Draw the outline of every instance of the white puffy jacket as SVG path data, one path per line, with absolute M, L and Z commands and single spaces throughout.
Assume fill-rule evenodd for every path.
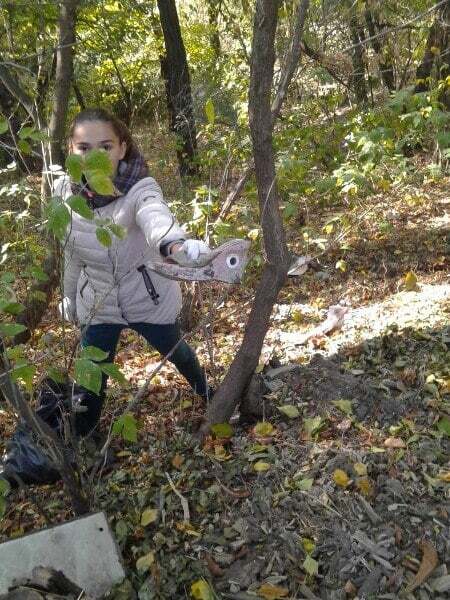
M 125 196 L 120 197 L 104 207 L 94 210 L 95 220 L 88 220 L 73 211 L 65 247 L 64 295 L 68 298 L 69 309 L 80 325 L 106 323 L 125 324 L 135 322 L 144 322 L 158 324 L 169 324 L 174 322 L 181 310 L 181 293 L 179 283 L 165 278 L 149 270 L 143 273 L 142 268 L 146 263 L 161 259 L 160 246 L 172 241 L 186 239 L 186 234 L 178 225 L 163 198 L 161 189 L 153 178 L 147 176 L 135 184 Z M 113 244 L 107 248 L 98 241 L 96 233 L 99 218 L 115 223 L 126 230 L 127 236 L 123 240 L 111 234 Z M 56 182 L 54 193 L 65 201 L 71 194 L 69 177 L 63 177 Z M 151 279 L 151 284 L 158 295 L 157 299 L 152 298 L 145 280 L 147 273 Z

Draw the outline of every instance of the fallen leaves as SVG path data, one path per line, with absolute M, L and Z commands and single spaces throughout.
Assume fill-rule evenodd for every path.
M 346 472 L 341 469 L 336 469 L 333 473 L 333 479 L 336 484 L 340 487 L 346 488 L 350 483 L 350 479 L 347 474 Z
M 214 600 L 214 595 L 208 583 L 203 579 L 198 580 L 191 585 L 191 594 L 195 600 Z
M 430 542 L 427 541 L 420 543 L 420 547 L 423 553 L 421 563 L 419 569 L 412 582 L 406 588 L 406 593 L 410 593 L 425 582 L 437 566 L 439 562 L 437 552 Z
M 406 448 L 406 444 L 401 438 L 391 437 L 387 437 L 384 442 L 384 446 L 391 449 L 397 449 Z
M 141 519 L 141 525 L 145 527 L 146 526 L 156 521 L 158 517 L 158 509 L 152 508 L 147 508 L 142 512 Z
M 145 555 L 139 558 L 136 562 L 136 567 L 138 571 L 143 572 L 147 571 L 155 561 L 154 552 L 150 552 Z
M 258 595 L 266 600 L 276 600 L 287 597 L 290 591 L 286 588 L 284 588 L 268 583 L 264 583 L 266 584 L 261 585 L 258 591 Z

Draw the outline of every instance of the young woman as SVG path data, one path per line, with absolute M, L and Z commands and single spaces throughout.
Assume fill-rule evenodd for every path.
M 181 293 L 179 284 L 148 270 L 146 264 L 181 249 L 189 259 L 196 260 L 200 253 L 210 252 L 208 246 L 202 241 L 186 239 L 186 235 L 176 222 L 163 198 L 160 186 L 149 176 L 145 160 L 138 150 L 127 127 L 109 112 L 98 108 L 81 111 L 74 119 L 69 134 L 69 153 L 83 155 L 93 149 L 104 149 L 108 154 L 114 169 L 113 181 L 115 192 L 112 196 L 98 195 L 87 184 L 77 185 L 66 176 L 56 183 L 54 194 L 65 199 L 74 194 L 83 194 L 97 219 L 104 219 L 120 226 L 127 232 L 123 240 L 113 235 L 110 247 L 103 246 L 96 237 L 98 224 L 72 211 L 72 221 L 65 245 L 64 299 L 62 304 L 64 316 L 82 328 L 82 347 L 95 346 L 109 353 L 108 362 L 113 361 L 120 334 L 124 328 L 131 328 L 140 334 L 163 355 L 167 354 L 181 338 L 177 320 L 181 307 Z M 204 372 L 191 347 L 183 340 L 169 358 L 199 395 L 205 398 L 209 395 Z M 98 424 L 104 398 L 107 379 L 104 375 L 100 393 L 85 392 L 82 403 L 86 408 L 85 412 L 77 412 L 75 420 L 78 435 L 86 435 Z

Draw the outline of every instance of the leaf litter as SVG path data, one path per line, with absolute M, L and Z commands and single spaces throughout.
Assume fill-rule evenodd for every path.
M 376 297 L 376 284 L 364 299 L 351 256 L 346 258 L 346 269 L 339 272 L 334 286 L 307 273 L 291 294 L 290 286 L 274 312 L 274 326 L 268 335 L 253 387 L 231 429 L 219 427 L 206 446 L 200 449 L 191 435 L 204 409 L 185 388 L 180 398 L 169 390 L 180 379 L 165 368 L 136 414 L 137 435 L 129 435 L 127 440 L 113 439 L 119 464 L 96 487 L 96 508 L 106 510 L 124 558 L 128 578 L 108 598 L 147 600 L 169 598 L 316 598 L 339 600 L 347 597 L 445 599 L 450 591 L 450 477 L 448 467 L 450 452 L 450 329 L 448 324 L 450 287 L 439 273 L 428 275 L 396 254 L 393 279 L 382 284 L 384 296 Z M 1 540 L 44 526 L 44 519 L 31 498 L 19 491 L 9 495 L 13 500 L 0 524 Z M 336 306 L 344 280 L 347 287 L 342 297 L 348 308 L 338 326 L 323 335 L 319 345 L 296 343 L 326 316 L 328 306 Z M 61 484 L 32 490 L 51 522 L 62 522 L 71 516 L 64 503 Z M 118 360 L 126 363 L 133 386 L 144 380 L 152 355 L 133 338 Z M 222 371 L 235 347 L 240 321 L 227 319 L 225 306 L 220 317 L 218 359 Z M 111 413 L 124 402 L 114 384 L 109 392 Z M 316 305 L 298 304 L 296 296 L 308 290 Z M 371 243 L 358 266 L 374 263 Z M 294 310 L 305 318 L 290 319 Z M 279 366 L 268 364 L 277 354 Z M 380 272 L 373 272 L 374 282 L 379 282 Z

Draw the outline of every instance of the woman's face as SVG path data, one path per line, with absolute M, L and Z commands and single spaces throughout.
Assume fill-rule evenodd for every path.
M 121 142 L 115 132 L 111 124 L 103 121 L 86 121 L 76 126 L 70 144 L 70 152 L 74 154 L 83 155 L 93 149 L 103 149 L 107 151 L 114 169 L 114 174 L 116 174 L 118 166 L 120 160 L 124 158 L 127 148 L 125 142 Z

